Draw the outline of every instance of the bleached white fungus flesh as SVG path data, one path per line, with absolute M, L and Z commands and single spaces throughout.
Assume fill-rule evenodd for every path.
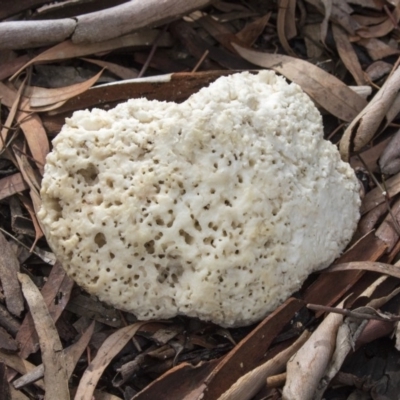
M 349 165 L 341 161 L 336 147 L 324 139 L 321 116 L 312 102 L 299 86 L 287 82 L 269 70 L 255 75 L 246 72 L 221 78 L 192 96 L 182 104 L 134 99 L 109 110 L 78 111 L 69 119 L 53 142 L 55 149 L 48 155 L 41 192 L 43 204 L 39 214 L 48 242 L 70 276 L 89 292 L 118 308 L 132 312 L 140 319 L 167 318 L 182 314 L 210 321 L 227 327 L 247 325 L 263 318 L 299 288 L 309 274 L 330 264 L 342 251 L 351 238 L 358 220 L 360 202 L 356 177 Z

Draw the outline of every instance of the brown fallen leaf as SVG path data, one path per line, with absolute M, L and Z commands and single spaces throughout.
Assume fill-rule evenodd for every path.
M 65 366 L 65 359 L 61 342 L 56 329 L 55 324 L 49 313 L 43 298 L 39 290 L 27 274 L 17 274 L 21 283 L 24 296 L 28 304 L 39 340 L 41 351 L 42 359 L 44 366 L 45 400 L 52 400 L 56 399 L 63 400 L 70 400 L 67 372 Z
M 240 55 L 248 61 L 256 65 L 266 68 L 270 68 L 283 75 L 290 80 L 296 83 L 317 103 L 333 115 L 345 121 L 351 121 L 367 104 L 366 100 L 357 94 L 337 78 L 318 67 L 306 61 L 283 55 L 277 54 L 269 54 L 243 48 L 235 44 L 232 44 Z
M 86 91 L 92 86 L 93 86 L 100 77 L 104 70 L 103 68 L 101 71 L 91 78 L 83 82 L 64 87 L 58 88 L 50 88 L 50 89 L 39 87 L 27 87 L 24 94 L 29 98 L 29 103 L 32 108 L 37 107 L 41 107 L 50 105 L 64 101 L 76 96 L 77 96 Z
M 1 232 L 0 233 L 0 278 L 7 307 L 7 309 L 13 314 L 19 317 L 24 309 L 24 304 L 20 286 L 18 281 L 17 274 L 20 268 L 18 260 L 10 245 Z
M 400 88 L 400 69 L 398 66 L 388 78 L 385 83 L 368 104 L 356 117 L 346 129 L 340 142 L 340 149 L 341 155 L 344 160 L 348 160 L 352 151 L 358 152 L 376 135 L 381 124 L 385 119 L 386 115 L 397 95 Z
M 333 36 L 335 41 L 337 50 L 342 61 L 345 66 L 352 75 L 358 85 L 365 85 L 366 81 L 362 70 L 361 65 L 346 32 L 340 27 L 333 23 L 332 28 Z
M 27 55 L 23 55 L 16 58 L 0 64 L 0 80 L 3 80 L 7 78 L 12 75 L 24 65 L 28 62 L 29 62 L 30 57 Z
M 270 12 L 263 16 L 247 24 L 243 29 L 236 33 L 236 37 L 245 45 L 252 46 L 264 30 L 269 21 L 272 13 Z
M 97 352 L 96 356 L 85 371 L 81 379 L 75 396 L 75 400 L 91 400 L 96 386 L 102 374 L 111 361 L 133 337 L 142 325 L 146 324 L 146 322 L 140 322 L 125 327 L 118 330 L 109 336 L 104 342 Z
M 68 277 L 59 263 L 55 263 L 47 280 L 41 291 L 42 295 L 49 310 L 51 317 L 56 322 L 68 303 L 73 285 L 72 279 Z M 28 357 L 33 352 L 37 350 L 37 337 L 30 314 L 27 314 L 16 337 L 18 342 L 20 343 L 20 356 L 24 358 Z
M 138 71 L 114 63 L 101 60 L 94 59 L 88 58 L 83 57 L 82 60 L 99 66 L 106 69 L 115 75 L 125 80 L 132 79 L 136 78 L 138 75 Z
M 295 57 L 296 55 L 290 46 L 287 39 L 286 34 L 286 29 L 287 15 L 290 3 L 294 2 L 290 0 L 280 0 L 279 5 L 277 19 L 277 31 L 279 40 L 284 50 L 291 56 Z
M 24 180 L 20 172 L 10 175 L 4 178 L 0 179 L 0 201 L 15 194 L 23 191 L 28 189 L 29 187 Z

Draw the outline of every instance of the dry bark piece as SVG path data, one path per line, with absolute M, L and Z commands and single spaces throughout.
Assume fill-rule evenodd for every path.
M 182 0 L 166 0 L 161 3 L 157 0 L 151 0 L 144 3 L 139 0 L 133 0 L 107 9 L 86 14 L 71 18 L 36 21 L 8 21 L 0 23 L 0 49 L 20 49 L 47 45 L 71 38 L 73 43 L 89 43 L 106 41 L 117 38 L 144 27 L 160 25 L 209 4 L 211 0 L 194 0 L 188 3 Z
M 285 400 L 295 400 L 299 399 L 306 400 L 311 400 L 313 399 L 319 383 L 329 363 L 335 347 L 336 338 L 337 332 L 343 320 L 343 316 L 339 314 L 329 314 L 321 323 L 302 347 L 289 361 L 287 365 L 287 377 L 285 385 L 283 389 L 282 398 Z
M 56 329 L 54 322 L 49 313 L 43 298 L 39 290 L 27 275 L 19 273 L 18 277 L 21 283 L 23 293 L 28 304 L 39 340 L 44 368 L 45 394 L 44 400 L 52 400 L 56 399 L 65 400 L 70 400 L 68 384 L 68 379 L 67 372 L 65 368 L 65 359 L 61 342 Z
M 183 15 L 188 14 L 197 9 L 202 8 L 209 4 L 211 0 L 193 0 L 189 2 L 182 0 L 165 0 L 161 2 L 158 0 L 149 0 L 144 3 L 140 0 L 134 0 L 129 2 L 109 9 L 82 15 L 77 17 L 77 25 L 72 36 L 72 42 L 77 43 L 99 42 L 111 39 L 128 33 L 135 30 L 149 26 L 157 26 L 175 19 Z

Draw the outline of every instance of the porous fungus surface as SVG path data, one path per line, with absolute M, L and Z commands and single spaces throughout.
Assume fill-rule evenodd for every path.
M 246 72 L 221 78 L 192 96 L 182 104 L 134 99 L 109 110 L 77 111 L 66 123 L 61 132 L 53 141 L 54 147 L 47 159 L 41 193 L 43 204 L 39 214 L 48 242 L 70 276 L 89 292 L 120 309 L 133 312 L 139 319 L 167 318 L 182 314 L 211 321 L 224 326 L 246 325 L 261 319 L 297 290 L 311 272 L 327 266 L 342 252 L 355 230 L 359 214 L 358 183 L 350 166 L 341 161 L 336 147 L 324 139 L 321 116 L 312 102 L 296 84 L 289 84 L 269 70 L 255 75 Z

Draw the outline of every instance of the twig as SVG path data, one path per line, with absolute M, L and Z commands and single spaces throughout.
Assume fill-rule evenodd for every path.
M 195 66 L 192 70 L 191 72 L 193 73 L 196 72 L 201 65 L 204 61 L 208 55 L 209 54 L 209 50 L 206 50 L 201 57 Z

